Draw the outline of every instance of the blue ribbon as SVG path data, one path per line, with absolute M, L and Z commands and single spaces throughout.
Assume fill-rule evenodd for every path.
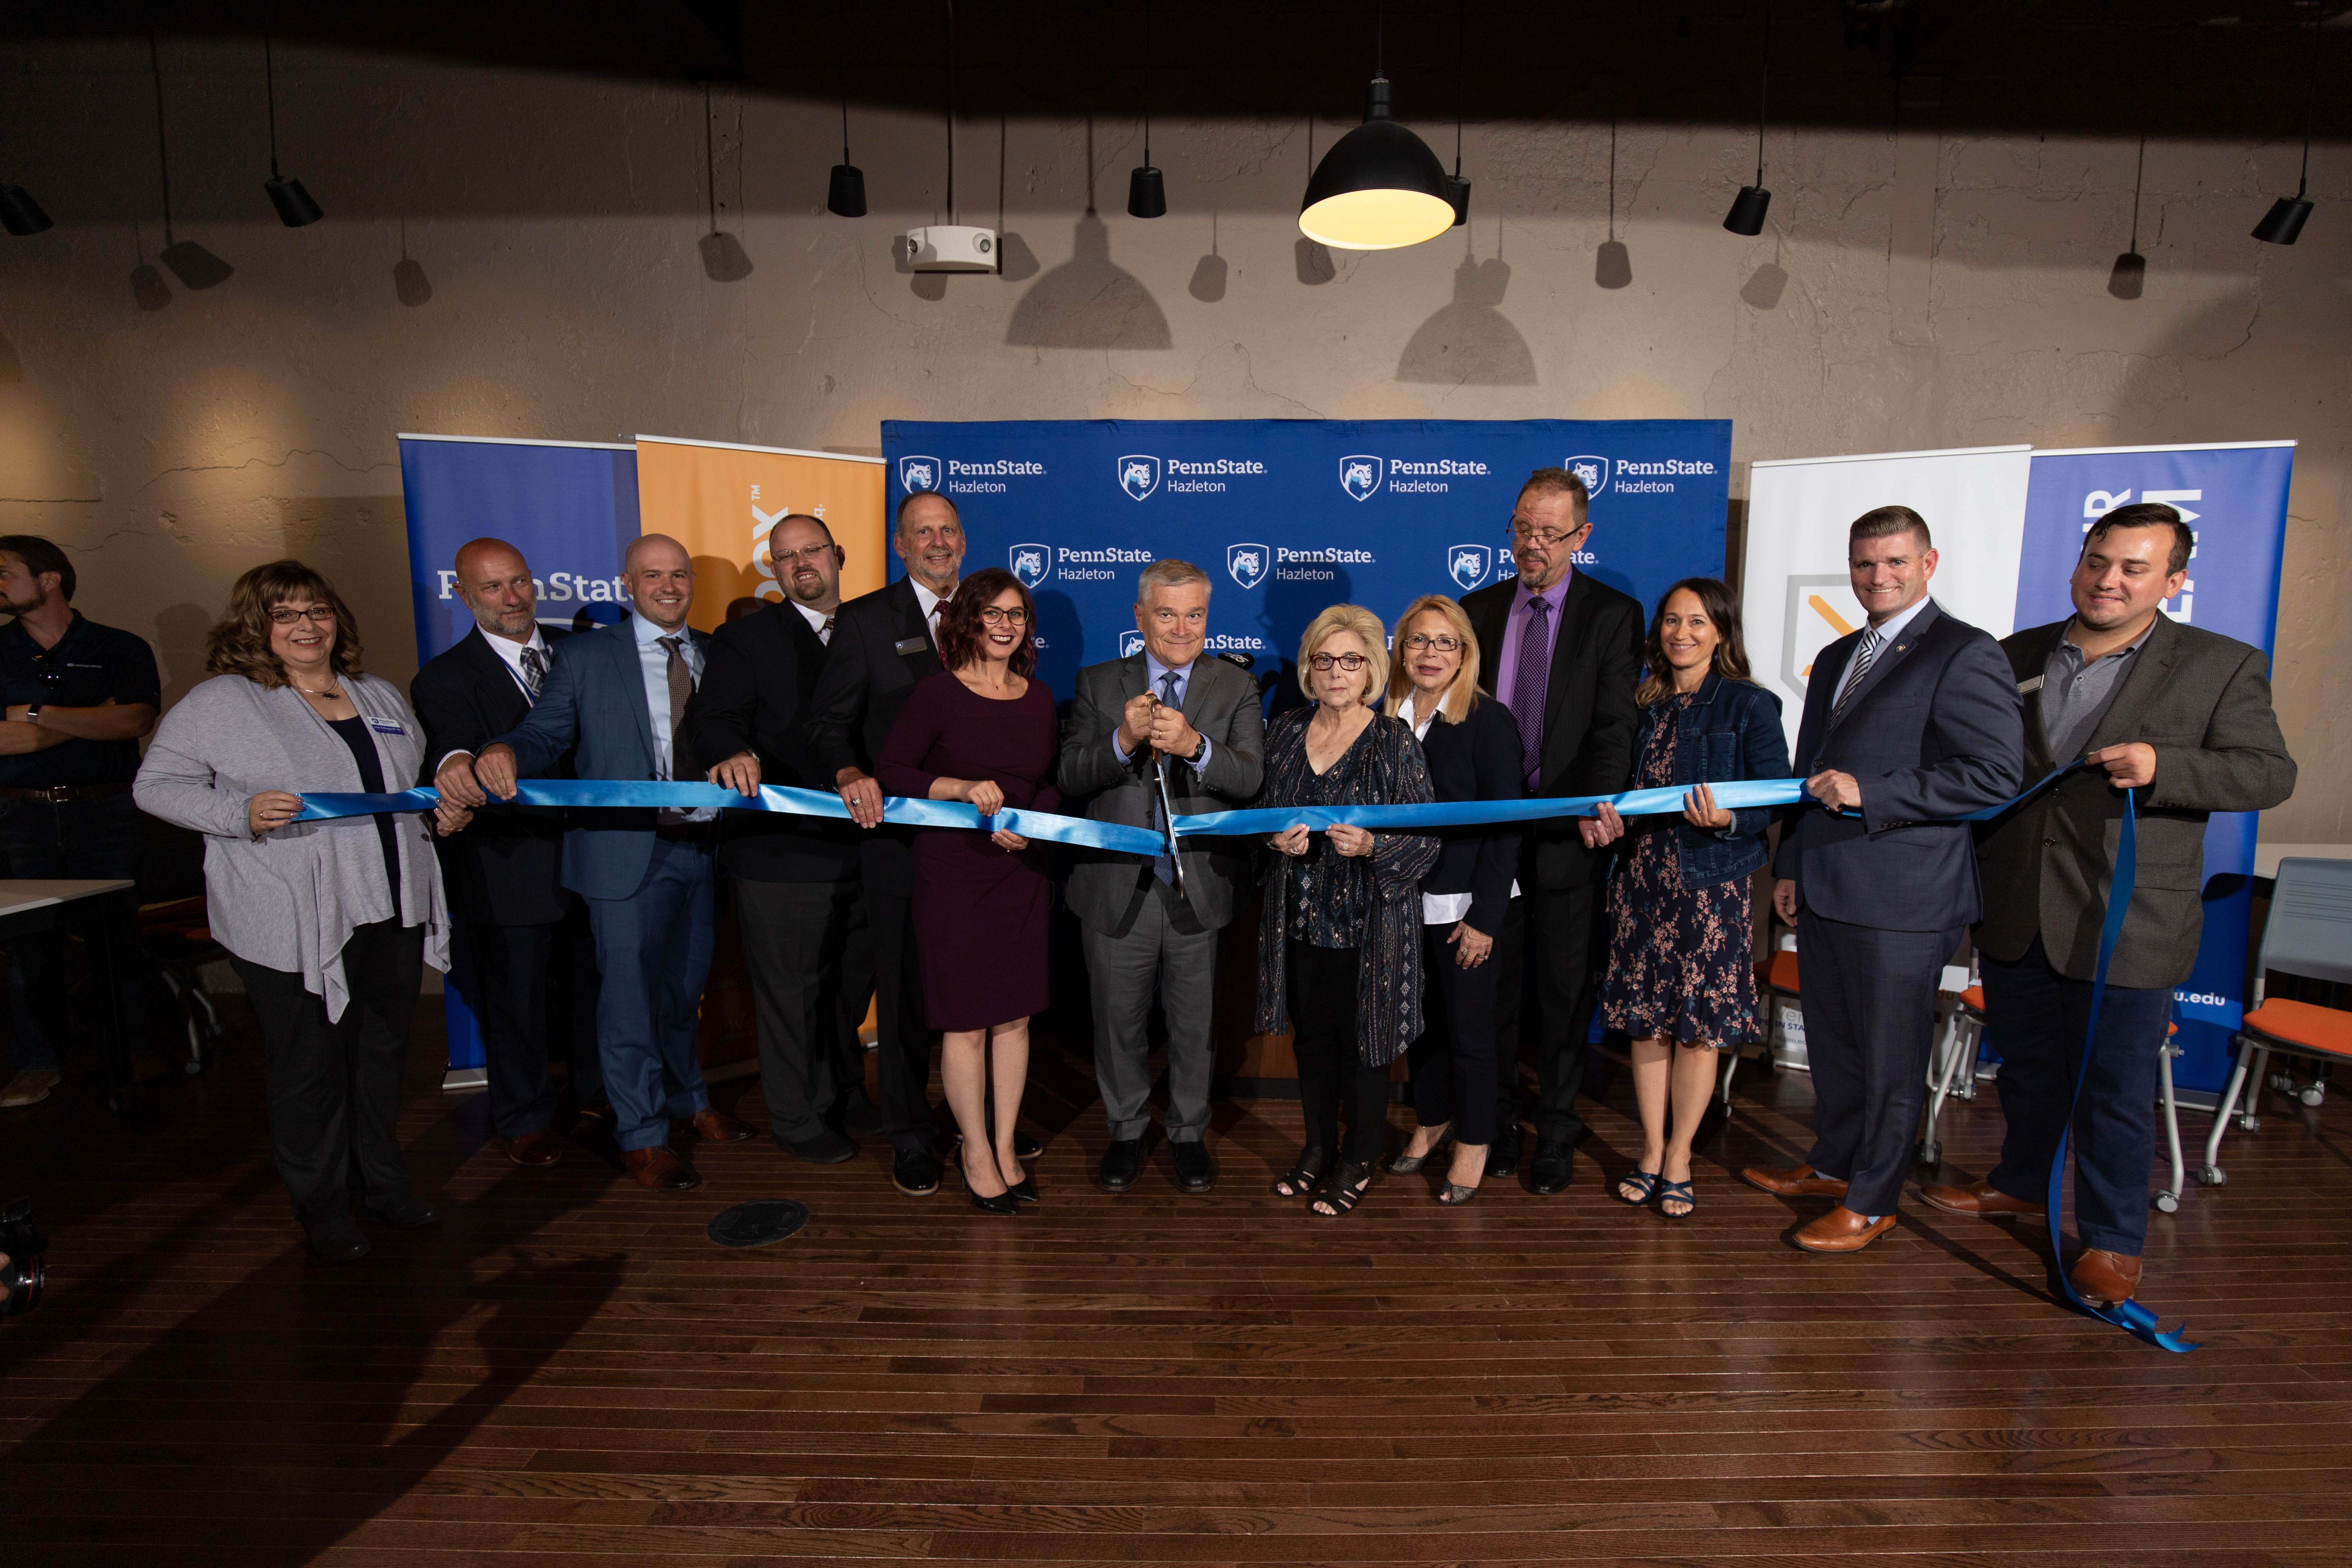
M 1595 795 L 1503 800 L 1473 800 L 1411 805 L 1318 806 L 1256 808 L 1176 816 L 1171 824 L 1178 836 L 1272 834 L 1300 824 L 1318 830 L 1339 825 L 1400 832 L 1596 815 L 1596 807 L 1604 802 L 1626 817 L 1681 811 L 1688 786 L 1672 786 Z M 1795 805 L 1807 799 L 1801 778 L 1731 782 L 1708 785 L 1717 805 L 1729 810 Z

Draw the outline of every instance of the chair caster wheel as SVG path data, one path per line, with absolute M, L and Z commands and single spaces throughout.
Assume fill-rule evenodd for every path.
M 2316 1108 L 2323 1104 L 2326 1091 L 2324 1086 L 2314 1085 L 2302 1089 L 2297 1097 L 2304 1106 Z
M 2208 1186 L 2221 1186 L 2227 1184 L 2227 1173 L 2221 1167 L 2209 1165 L 2200 1169 L 2197 1177 L 2199 1184 Z
M 200 1060 L 191 1059 L 183 1064 L 183 1074 L 190 1077 L 200 1076 L 204 1070 L 204 1065 Z
M 2168 1215 L 2176 1213 L 2179 1206 L 2179 1199 L 2168 1191 L 2156 1195 L 2154 1203 L 2156 1208 L 2158 1212 Z

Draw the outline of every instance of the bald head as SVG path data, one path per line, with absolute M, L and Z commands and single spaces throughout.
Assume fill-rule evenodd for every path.
M 671 536 L 647 533 L 630 542 L 624 555 L 624 574 L 636 612 L 667 633 L 685 626 L 694 591 L 695 574 L 687 549 Z
M 457 551 L 453 564 L 456 591 L 484 634 L 527 644 L 535 631 L 536 584 L 523 555 L 507 542 L 491 537 L 468 541 Z

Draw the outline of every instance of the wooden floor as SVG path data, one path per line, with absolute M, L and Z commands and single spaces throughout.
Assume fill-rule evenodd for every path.
M 118 1125 L 79 1087 L 47 1107 L 0 1113 L 5 1191 L 35 1190 L 55 1238 L 48 1303 L 0 1327 L 0 1561 L 11 1564 L 668 1564 L 832 1560 L 1081 1563 L 1671 1563 L 2340 1564 L 2352 1561 L 2351 1117 L 2280 1106 L 2224 1156 L 2233 1180 L 2153 1222 L 2147 1296 L 2205 1347 L 2172 1356 L 2053 1305 L 2035 1235 L 1923 1212 L 1859 1258 L 1811 1258 L 1786 1239 L 1809 1213 L 1734 1184 L 1724 1166 L 1801 1153 L 1808 1080 L 1744 1073 L 1732 1123 L 1699 1171 L 1700 1214 L 1679 1225 L 1611 1202 L 1595 1173 L 1626 1168 L 1626 1085 L 1615 1087 L 1569 1192 L 1547 1200 L 1493 1187 L 1458 1214 L 1435 1207 L 1423 1180 L 1384 1176 L 1356 1215 L 1319 1222 L 1265 1192 L 1296 1144 L 1296 1104 L 1220 1106 L 1214 1195 L 1176 1194 L 1160 1157 L 1134 1192 L 1114 1199 L 1087 1181 L 1105 1140 L 1084 1062 L 1042 1071 L 1030 1100 L 1045 1205 L 1007 1221 L 975 1214 L 955 1185 L 919 1202 L 893 1193 L 878 1152 L 820 1171 L 760 1143 L 705 1153 L 699 1192 L 646 1195 L 584 1147 L 550 1172 L 516 1169 L 488 1139 L 483 1100 L 440 1096 L 422 1030 L 405 1126 L 419 1186 L 449 1210 L 436 1231 L 379 1236 L 370 1260 L 332 1269 L 301 1253 L 265 1152 L 257 1050 L 242 1048 L 205 1079 L 153 1082 Z M 780 1194 L 806 1200 L 815 1217 L 798 1237 L 763 1251 L 721 1252 L 701 1230 L 728 1204 Z M 1954 1117 L 1955 1168 L 1980 1174 L 2000 1126 L 1991 1096 Z

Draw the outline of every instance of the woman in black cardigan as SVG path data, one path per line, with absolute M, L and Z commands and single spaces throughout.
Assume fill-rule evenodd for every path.
M 1431 1155 L 1453 1145 L 1447 1181 L 1436 1202 L 1455 1206 L 1475 1197 L 1496 1130 L 1497 973 L 1491 955 L 1514 886 L 1520 840 L 1515 826 L 1498 826 L 1441 829 L 1441 858 L 1422 884 L 1423 965 L 1431 997 L 1423 1032 L 1408 1051 L 1416 1127 L 1407 1149 L 1388 1168 L 1399 1174 L 1415 1173 Z M 1512 714 L 1479 687 L 1481 652 L 1468 619 L 1454 599 L 1428 595 L 1410 605 L 1397 624 L 1387 709 L 1421 739 L 1436 801 L 1519 799 L 1524 795 L 1524 748 Z

